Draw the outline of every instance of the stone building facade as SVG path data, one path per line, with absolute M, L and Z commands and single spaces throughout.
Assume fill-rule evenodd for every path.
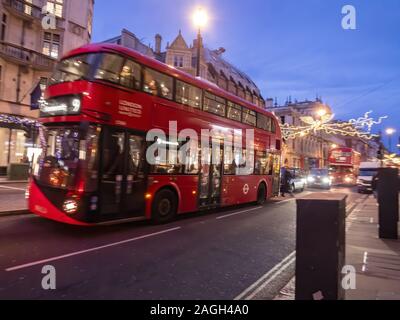
M 200 70 L 200 77 L 207 80 L 232 93 L 262 108 L 266 108 L 266 105 L 272 100 L 265 100 L 262 96 L 260 90 L 250 77 L 227 61 L 223 57 L 225 50 L 223 47 L 216 50 L 212 50 L 203 45 L 202 39 L 200 42 L 201 47 Z M 138 51 L 145 55 L 149 56 L 194 76 L 196 75 L 198 46 L 197 39 L 190 44 L 185 40 L 180 30 L 177 36 L 172 42 L 167 44 L 165 50 L 163 51 L 162 39 L 161 35 L 157 34 L 154 41 L 154 46 L 145 44 L 139 40 L 137 36 L 128 30 L 122 30 L 121 35 L 103 42 L 114 43 L 122 45 Z
M 26 119 L 35 119 L 38 115 L 38 110 L 31 110 L 31 93 L 39 85 L 44 88 L 57 60 L 66 52 L 90 42 L 91 38 L 94 0 L 1 0 L 0 5 L 0 17 L 1 21 L 0 34 L 0 148 L 5 151 L 0 154 L 0 174 L 5 172 L 5 168 L 11 163 L 18 163 L 26 160 L 29 149 L 34 148 L 35 142 L 30 130 L 26 125 Z

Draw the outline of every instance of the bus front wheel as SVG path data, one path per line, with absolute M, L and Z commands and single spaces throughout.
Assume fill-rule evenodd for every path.
M 175 218 L 177 214 L 178 204 L 177 196 L 173 191 L 168 189 L 165 189 L 158 192 L 153 202 L 152 209 L 152 219 L 154 223 L 159 224 L 163 224 L 171 221 Z

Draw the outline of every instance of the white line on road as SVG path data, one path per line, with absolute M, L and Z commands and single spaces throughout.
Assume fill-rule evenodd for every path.
M 262 289 L 271 282 L 279 275 L 287 269 L 287 267 L 291 265 L 295 260 L 296 251 L 294 251 L 273 268 L 264 275 L 252 285 L 235 298 L 234 300 L 249 300 L 256 296 Z
M 0 186 L 0 188 L 11 190 L 26 191 L 26 189 L 22 188 L 11 187 L 7 186 Z
M 6 272 L 10 272 L 30 267 L 47 263 L 55 261 L 64 259 L 75 256 L 100 250 L 108 248 L 125 244 L 136 241 L 163 234 L 172 232 L 181 229 L 181 227 L 178 227 L 170 229 L 150 234 L 145 235 L 130 239 L 101 246 L 79 251 L 74 252 L 67 254 L 46 259 L 25 264 L 5 269 Z
M 216 220 L 219 220 L 234 216 L 241 214 L 246 213 L 257 210 L 263 208 L 263 207 L 259 206 L 261 207 L 258 207 L 250 209 L 237 212 L 236 212 L 222 216 L 216 218 Z

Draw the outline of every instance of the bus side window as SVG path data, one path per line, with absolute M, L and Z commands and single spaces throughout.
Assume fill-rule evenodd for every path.
M 115 54 L 110 54 L 106 53 L 102 55 L 101 62 L 99 68 L 96 73 L 95 78 L 96 79 L 98 79 L 108 81 L 119 84 L 120 82 L 120 78 L 121 70 L 123 62 L 124 59 L 122 57 Z
M 126 60 L 126 61 L 122 69 L 120 76 L 120 81 L 123 86 L 133 89 L 140 89 L 140 85 L 141 71 L 140 65 L 130 60 Z
M 148 93 L 157 96 L 171 100 L 172 99 L 173 85 L 173 78 L 153 70 L 146 68 L 144 74 L 144 79 L 143 90 Z

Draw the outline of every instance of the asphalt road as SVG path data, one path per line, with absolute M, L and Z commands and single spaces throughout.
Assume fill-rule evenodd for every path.
M 262 277 L 267 276 L 295 250 L 295 200 L 289 198 L 281 202 L 271 202 L 262 207 L 246 206 L 204 215 L 192 215 L 165 226 L 153 226 L 145 223 L 93 228 L 82 228 L 59 224 L 29 215 L 0 218 L 0 299 L 125 299 L 178 300 L 187 299 L 202 300 L 233 299 L 239 296 Z M 279 275 L 271 285 L 266 298 L 273 297 L 293 275 L 293 268 L 280 269 Z M 46 265 L 53 265 L 56 271 L 56 290 L 47 291 L 42 288 L 42 268 Z M 354 203 L 360 196 L 347 189 L 342 189 L 338 191 L 349 194 L 349 204 Z

